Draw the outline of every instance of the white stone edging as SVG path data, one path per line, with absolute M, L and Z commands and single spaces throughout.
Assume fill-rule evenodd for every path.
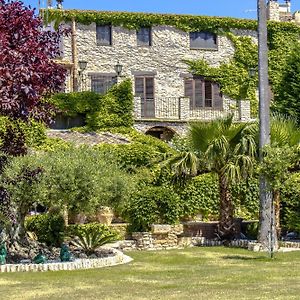
M 86 269 L 99 268 L 111 266 L 128 263 L 132 261 L 133 259 L 122 252 L 118 250 L 114 249 L 114 256 L 104 257 L 105 258 L 85 259 L 77 259 L 72 262 L 57 262 L 41 264 L 6 264 L 0 266 L 0 273 L 7 272 L 35 272 L 56 271 L 60 271 L 65 270 L 63 271 Z

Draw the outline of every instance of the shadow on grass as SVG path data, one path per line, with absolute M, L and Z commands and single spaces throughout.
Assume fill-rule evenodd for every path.
M 269 260 L 269 258 L 265 256 L 260 256 L 254 257 L 250 256 L 236 255 L 229 255 L 221 257 L 224 259 L 233 260 L 239 260 L 252 261 L 250 260 L 260 261 Z

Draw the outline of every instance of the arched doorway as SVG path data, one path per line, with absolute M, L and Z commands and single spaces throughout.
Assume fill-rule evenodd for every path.
M 150 135 L 159 139 L 167 142 L 171 140 L 174 136 L 176 134 L 175 131 L 167 127 L 157 126 L 156 126 L 147 130 L 146 133 L 148 135 Z

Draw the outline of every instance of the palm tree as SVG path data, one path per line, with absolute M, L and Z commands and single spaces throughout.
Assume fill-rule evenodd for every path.
M 237 182 L 252 172 L 255 159 L 257 153 L 256 134 L 256 129 L 254 124 L 242 123 L 234 123 L 232 114 L 224 119 L 220 119 L 209 122 L 192 122 L 189 126 L 188 139 L 189 150 L 180 153 L 175 157 L 168 161 L 176 176 L 184 180 L 188 177 L 192 177 L 204 172 L 212 172 L 217 174 L 219 182 L 220 202 L 220 209 L 218 235 L 222 240 L 230 240 L 236 235 L 236 228 L 233 216 L 234 210 L 230 190 L 230 185 Z

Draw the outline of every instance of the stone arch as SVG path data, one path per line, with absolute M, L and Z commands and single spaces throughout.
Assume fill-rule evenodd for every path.
M 175 130 L 170 127 L 164 126 L 155 126 L 148 128 L 145 133 L 145 134 L 150 135 L 165 141 L 169 141 L 175 136 L 176 132 Z

